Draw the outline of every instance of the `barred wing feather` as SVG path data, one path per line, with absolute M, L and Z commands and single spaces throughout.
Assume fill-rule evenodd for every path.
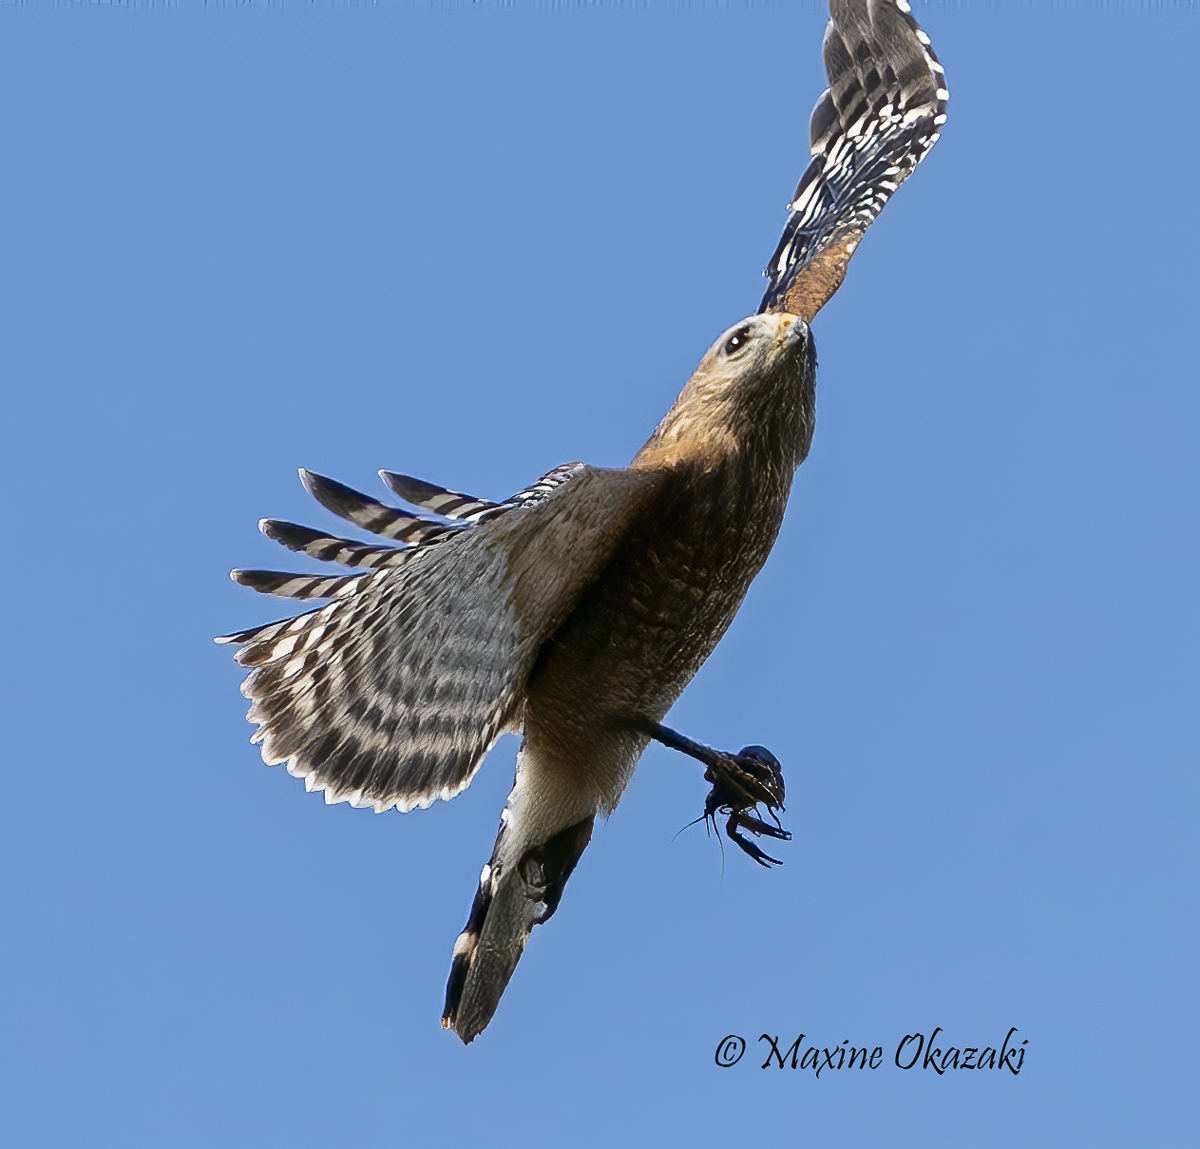
M 810 122 L 812 160 L 796 189 L 785 230 L 765 273 L 770 281 L 758 311 L 786 311 L 810 321 L 841 284 L 849 261 L 868 226 L 937 140 L 946 118 L 947 94 L 943 68 L 904 0 L 833 0 L 823 48 L 829 86 L 816 103 Z
M 407 561 L 339 579 L 338 597 L 322 608 L 219 640 L 244 643 L 237 660 L 253 670 L 243 686 L 266 763 L 286 766 L 331 801 L 381 809 L 421 807 L 464 790 L 495 738 L 518 722 L 525 683 L 540 649 L 607 564 L 615 546 L 654 493 L 658 480 L 650 474 L 575 466 L 557 471 L 502 505 L 504 512 L 409 549 Z

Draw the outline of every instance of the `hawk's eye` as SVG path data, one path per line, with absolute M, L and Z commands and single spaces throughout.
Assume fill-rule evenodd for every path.
M 749 344 L 750 328 L 748 325 L 739 328 L 727 341 L 723 349 L 724 356 L 732 356 L 743 350 Z

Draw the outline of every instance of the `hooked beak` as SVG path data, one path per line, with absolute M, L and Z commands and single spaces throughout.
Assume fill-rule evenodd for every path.
M 788 316 L 785 338 L 789 344 L 804 342 L 808 333 L 808 324 L 804 319 L 798 316 Z

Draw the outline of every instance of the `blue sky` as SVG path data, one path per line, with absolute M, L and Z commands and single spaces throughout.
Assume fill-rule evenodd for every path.
M 249 746 L 237 668 L 210 636 L 272 618 L 273 603 L 227 581 L 230 566 L 287 566 L 254 526 L 262 515 L 332 526 L 295 479 L 301 465 L 375 492 L 380 466 L 497 498 L 565 460 L 622 465 L 640 445 L 716 334 L 753 308 L 804 158 L 825 14 L 817 4 L 0 7 L 0 298 L 9 579 L 4 629 L 5 771 L 0 1123 L 13 1146 L 704 1144 L 1167 1146 L 1194 1144 L 1197 608 L 1195 283 L 1199 19 L 1190 6 L 913 4 L 946 67 L 952 98 L 945 137 L 868 233 L 843 289 L 817 319 L 819 426 L 777 547 L 728 636 L 671 713 L 674 726 L 722 747 L 763 742 L 785 763 L 789 792 L 784 868 L 768 873 L 692 828 L 707 789 L 690 762 L 656 747 L 573 877 L 555 921 L 536 931 L 493 1025 L 468 1049 L 438 1027 L 445 973 L 512 777 L 515 740 L 502 742 L 465 795 L 405 816 L 327 807 Z M 940 1026 L 951 1046 L 995 1046 L 1014 1025 L 1028 1050 L 1021 1073 L 900 1071 L 891 1059 L 900 1038 Z M 879 1070 L 821 1074 L 762 1068 L 761 1034 L 883 1048 Z M 713 1052 L 727 1033 L 747 1038 L 745 1058 L 721 1070 Z

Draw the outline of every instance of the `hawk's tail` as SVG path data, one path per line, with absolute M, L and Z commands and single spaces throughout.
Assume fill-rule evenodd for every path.
M 488 1025 L 513 974 L 533 927 L 548 920 L 558 907 L 566 883 L 591 839 L 596 807 L 595 799 L 572 772 L 562 772 L 547 763 L 526 743 L 522 749 L 516 782 L 504 813 L 490 862 L 484 867 L 467 922 L 455 943 L 442 1023 L 468 1044 Z
M 466 926 L 455 942 L 442 1025 L 453 1030 L 467 1044 L 489 1024 L 521 956 L 533 926 L 546 922 L 557 909 L 565 884 L 591 838 L 594 814 L 558 833 L 542 845 L 526 849 L 514 866 L 502 862 L 506 825 L 501 828 L 491 862 L 484 867 Z

